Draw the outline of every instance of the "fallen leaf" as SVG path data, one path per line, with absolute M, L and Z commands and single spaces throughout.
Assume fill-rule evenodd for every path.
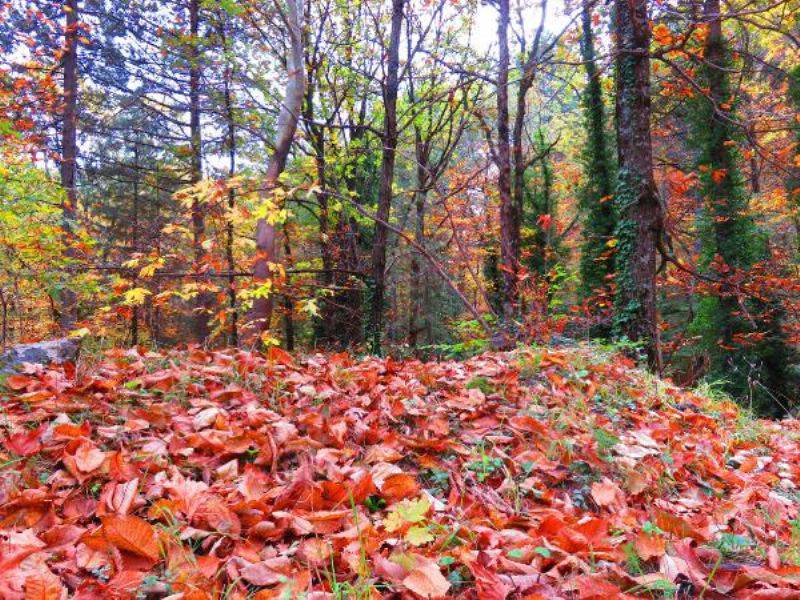
M 138 517 L 131 515 L 109 515 L 102 518 L 103 532 L 109 543 L 121 549 L 156 562 L 159 557 L 159 549 L 155 531 L 149 523 Z
M 599 507 L 609 507 L 615 504 L 617 495 L 620 491 L 614 482 L 607 478 L 605 478 L 600 482 L 592 483 L 591 490 L 592 497 Z
M 417 555 L 414 568 L 409 573 L 401 582 L 408 589 L 422 598 L 427 599 L 441 598 L 445 596 L 450 588 L 450 584 L 442 574 L 437 564 L 431 560 Z

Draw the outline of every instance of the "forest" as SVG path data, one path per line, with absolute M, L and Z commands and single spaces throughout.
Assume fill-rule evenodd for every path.
M 403 599 L 800 598 L 800 240 L 800 0 L 0 0 L 0 515 L 0 599 Z M 62 344 L 70 356 L 24 354 Z

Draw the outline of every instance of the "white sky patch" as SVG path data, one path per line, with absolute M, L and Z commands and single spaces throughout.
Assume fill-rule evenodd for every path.
M 473 46 L 479 51 L 488 51 L 496 47 L 497 37 L 497 25 L 498 13 L 497 8 L 481 2 L 477 8 L 473 41 Z M 519 30 L 519 15 L 521 14 L 524 21 L 524 31 L 525 37 L 530 44 L 541 20 L 541 3 L 522 0 L 520 10 L 513 1 L 511 9 L 512 29 Z M 560 33 L 570 22 L 572 15 L 565 14 L 565 5 L 563 0 L 548 0 L 546 7 L 544 31 L 554 35 Z M 509 32 L 509 42 L 513 44 L 513 34 Z

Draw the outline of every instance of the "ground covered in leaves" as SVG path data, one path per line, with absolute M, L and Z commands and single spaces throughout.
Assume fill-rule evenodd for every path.
M 799 422 L 754 422 L 731 404 L 679 389 L 636 370 L 628 360 L 592 349 L 533 349 L 506 354 L 488 354 L 463 362 L 427 363 L 321 355 L 293 358 L 276 349 L 267 356 L 238 352 L 191 352 L 160 354 L 115 351 L 89 367 L 34 370 L 7 378 L 0 408 L 0 597 L 6 599 L 115 598 L 230 599 L 257 598 L 545 598 L 800 598 Z

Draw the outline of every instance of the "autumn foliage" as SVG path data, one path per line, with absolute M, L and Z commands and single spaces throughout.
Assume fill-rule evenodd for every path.
M 797 422 L 753 421 L 734 404 L 684 390 L 639 371 L 627 359 L 588 348 L 562 350 L 530 348 L 504 354 L 485 354 L 463 363 L 355 359 L 343 354 L 293 357 L 275 348 L 267 356 L 240 351 L 151 353 L 115 350 L 93 364 L 55 369 L 33 368 L 5 379 L 0 485 L 0 597 L 10 600 L 40 598 L 442 598 L 652 598 L 664 593 L 689 598 L 792 598 L 800 594 L 800 547 L 796 487 L 800 478 Z

